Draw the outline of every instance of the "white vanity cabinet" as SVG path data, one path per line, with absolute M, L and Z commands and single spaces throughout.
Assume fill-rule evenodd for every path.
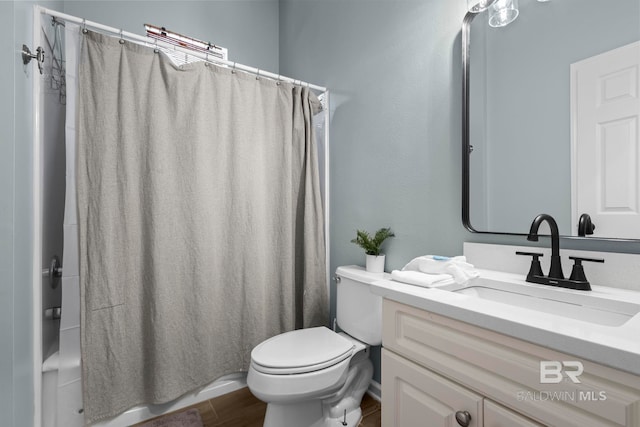
M 384 369 L 383 378 L 384 396 L 390 398 L 384 400 L 383 426 L 417 427 L 453 427 L 457 426 L 480 427 L 540 427 L 541 425 L 493 402 L 476 393 L 406 359 L 383 348 L 383 361 Z
M 382 427 L 453 427 L 467 425 L 471 427 L 538 427 L 546 425 L 560 427 L 640 427 L 640 377 L 559 352 L 387 299 L 384 299 L 383 310 L 382 394 Z M 562 379 L 547 375 L 541 382 L 540 361 L 556 363 L 567 362 Z M 567 373 L 575 372 L 576 383 Z M 577 372 L 576 366 L 583 366 L 582 373 Z

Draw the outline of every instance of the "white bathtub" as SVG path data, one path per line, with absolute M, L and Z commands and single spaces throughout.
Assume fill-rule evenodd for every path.
M 82 405 L 81 382 L 76 380 L 58 386 L 58 369 L 60 365 L 59 354 L 57 351 L 43 362 L 42 411 L 42 427 L 82 427 L 84 423 L 84 417 L 82 413 Z M 186 395 L 179 399 L 162 405 L 151 405 L 137 406 L 128 410 L 116 417 L 94 424 L 93 427 L 124 427 L 207 400 L 226 394 L 246 386 L 246 373 L 237 373 L 225 376 L 208 385 L 197 393 Z M 75 368 L 79 369 L 79 359 L 76 364 Z M 62 413 L 57 414 L 58 407 Z

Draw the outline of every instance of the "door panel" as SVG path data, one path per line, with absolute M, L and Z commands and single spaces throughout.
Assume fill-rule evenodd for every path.
M 640 238 L 640 141 L 638 125 L 640 114 L 640 41 L 584 60 L 571 65 L 572 151 L 572 219 L 574 226 L 572 234 L 576 235 L 578 218 L 583 213 L 588 213 L 596 226 L 593 236 L 628 238 Z

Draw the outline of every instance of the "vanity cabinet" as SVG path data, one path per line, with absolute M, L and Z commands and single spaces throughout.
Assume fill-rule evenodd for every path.
M 408 360 L 384 348 L 382 358 L 384 367 L 383 380 L 383 396 L 389 396 L 391 401 L 385 399 L 383 405 L 383 425 L 403 427 L 453 427 L 457 426 L 480 427 L 541 427 L 541 425 L 495 403 L 478 394 Z
M 473 427 L 537 427 L 544 426 L 571 427 L 640 427 L 640 377 L 527 342 L 390 300 L 384 299 L 383 310 L 382 394 L 382 427 L 454 427 L 462 425 Z M 541 362 L 550 362 L 562 367 L 562 371 L 541 377 Z M 583 368 L 581 373 L 577 371 L 576 365 Z M 561 378 L 554 377 L 564 372 Z

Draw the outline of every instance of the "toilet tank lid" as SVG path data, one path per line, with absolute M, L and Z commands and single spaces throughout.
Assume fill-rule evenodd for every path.
M 256 346 L 251 353 L 252 361 L 264 367 L 280 369 L 295 368 L 300 368 L 318 365 L 336 359 L 347 357 L 353 351 L 354 345 L 351 341 L 325 327 L 317 327 L 287 332 L 273 337 Z
M 365 268 L 360 266 L 354 265 L 347 266 L 343 266 L 337 267 L 336 272 L 336 276 L 343 277 L 358 281 L 369 284 L 381 280 L 391 280 L 391 275 L 388 273 L 375 273 L 367 272 Z

